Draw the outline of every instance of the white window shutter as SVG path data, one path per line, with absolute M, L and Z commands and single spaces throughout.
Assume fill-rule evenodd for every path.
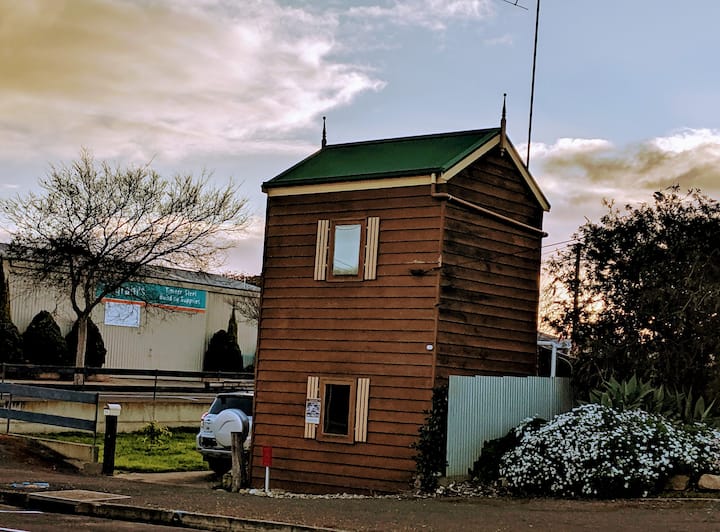
M 319 390 L 319 377 L 315 376 L 308 376 L 307 386 L 307 390 L 306 399 L 320 399 Z M 316 437 L 317 424 L 313 423 L 307 423 L 306 421 L 304 429 L 304 438 L 312 439 Z
M 370 378 L 360 378 L 357 380 L 355 410 L 355 433 L 354 438 L 356 442 L 367 442 L 367 431 L 369 400 L 369 390 Z
M 330 224 L 329 220 L 318 220 L 316 243 L 315 265 L 314 268 L 314 280 L 325 280 L 327 275 L 327 266 L 328 246 L 329 228 Z
M 379 237 L 379 217 L 369 217 L 367 220 L 366 243 L 365 250 L 364 273 L 364 280 L 376 280 L 377 272 L 378 243 Z

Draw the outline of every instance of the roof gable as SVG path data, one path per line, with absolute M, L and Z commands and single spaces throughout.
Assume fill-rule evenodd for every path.
M 272 195 L 292 195 L 354 189 L 388 188 L 420 184 L 417 178 L 425 176 L 423 183 L 433 180 L 447 181 L 500 143 L 501 128 L 484 129 L 328 145 L 263 184 L 263 190 Z M 506 139 L 505 146 L 513 162 L 543 210 L 549 210 L 549 203 L 510 142 Z
M 487 142 L 499 133 L 499 128 L 488 129 L 351 143 L 331 145 L 319 150 L 304 160 L 263 184 L 264 188 L 299 185 L 327 183 L 342 181 L 369 179 L 376 177 L 394 177 L 427 174 L 434 172 L 441 173 L 450 168 L 460 160 Z

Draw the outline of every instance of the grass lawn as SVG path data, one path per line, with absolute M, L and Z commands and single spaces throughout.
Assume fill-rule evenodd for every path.
M 195 448 L 196 428 L 173 428 L 170 434 L 155 440 L 143 432 L 121 433 L 117 435 L 115 458 L 115 469 L 120 471 L 137 472 L 165 472 L 205 470 L 209 468 Z M 93 434 L 77 432 L 65 432 L 39 435 L 43 438 L 89 444 L 93 443 Z M 102 462 L 104 450 L 104 434 L 98 434 L 97 443 L 99 447 L 98 460 Z

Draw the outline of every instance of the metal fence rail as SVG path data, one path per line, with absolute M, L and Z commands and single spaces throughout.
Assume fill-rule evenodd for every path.
M 5 383 L 0 383 L 0 395 L 3 399 L 4 406 L 0 408 L 0 418 L 7 418 L 7 432 L 9 432 L 10 420 L 16 420 L 34 423 L 64 427 L 92 432 L 96 437 L 98 419 L 99 399 L 99 393 L 82 392 L 40 387 Z M 95 414 L 92 420 L 12 409 L 13 401 L 19 398 L 31 398 L 57 401 L 82 403 L 95 405 Z
M 527 417 L 536 416 L 547 419 L 572 408 L 572 396 L 569 378 L 525 377 L 451 376 L 449 384 L 448 405 L 447 477 L 467 476 L 468 472 L 480 455 L 485 442 L 503 436 Z
M 70 366 L 19 364 L 1 363 L 0 368 L 0 383 L 23 381 L 41 382 L 44 386 L 71 390 L 100 391 L 108 392 L 114 389 L 128 392 L 152 390 L 156 393 L 179 393 L 198 392 L 198 386 L 210 392 L 217 392 L 240 389 L 252 391 L 254 374 L 246 372 L 191 371 L 149 369 L 76 367 Z M 91 381 L 89 377 L 121 378 L 114 383 Z M 73 382 L 73 376 L 79 373 L 85 376 L 84 383 L 76 386 Z

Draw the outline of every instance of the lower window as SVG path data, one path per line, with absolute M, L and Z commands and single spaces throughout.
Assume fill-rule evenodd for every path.
M 353 442 L 354 431 L 356 387 L 355 379 L 321 379 L 320 383 L 321 401 L 322 409 L 318 439 Z

